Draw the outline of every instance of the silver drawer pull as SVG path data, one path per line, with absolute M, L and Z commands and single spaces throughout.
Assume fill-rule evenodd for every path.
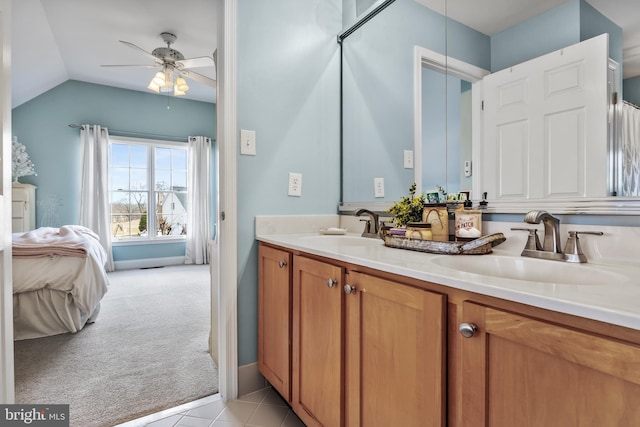
M 332 279 L 327 279 L 327 286 L 330 288 L 335 287 L 333 286 L 337 285 L 337 281 Z
M 461 323 L 459 327 L 459 331 L 463 337 L 468 338 L 470 338 L 474 336 L 478 329 L 476 324 L 471 323 Z

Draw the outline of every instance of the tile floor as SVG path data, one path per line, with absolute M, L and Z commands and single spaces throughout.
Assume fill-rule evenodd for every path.
M 225 405 L 219 395 L 210 396 L 184 405 L 121 424 L 115 427 L 268 427 L 304 427 L 304 425 L 280 396 L 271 387 L 253 393 L 242 396 L 236 400 L 230 401 Z

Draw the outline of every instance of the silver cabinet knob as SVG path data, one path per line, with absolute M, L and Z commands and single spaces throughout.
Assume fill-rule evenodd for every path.
M 474 336 L 478 329 L 476 324 L 471 323 L 461 323 L 459 327 L 459 331 L 463 337 L 468 338 L 470 338 Z
M 279 264 L 278 264 L 280 268 L 283 268 L 287 266 L 287 262 L 285 261 L 279 261 Z
M 344 290 L 345 294 L 349 295 L 349 294 L 357 292 L 356 291 L 356 287 L 348 284 L 347 283 L 344 287 Z
M 337 285 L 337 281 L 332 279 L 327 279 L 327 285 L 330 289 L 331 288 L 336 285 Z

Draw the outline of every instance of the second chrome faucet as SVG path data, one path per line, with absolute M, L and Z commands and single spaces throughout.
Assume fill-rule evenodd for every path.
M 583 253 L 579 243 L 578 234 L 604 235 L 602 232 L 576 231 L 569 231 L 569 236 L 563 252 L 560 241 L 560 220 L 546 211 L 535 210 L 529 212 L 525 215 L 524 222 L 531 224 L 538 224 L 542 222 L 544 226 L 544 235 L 542 244 L 538 238 L 536 228 L 512 228 L 512 230 L 520 230 L 529 232 L 529 237 L 521 255 L 529 257 L 579 263 L 583 263 L 587 262 L 587 258 Z

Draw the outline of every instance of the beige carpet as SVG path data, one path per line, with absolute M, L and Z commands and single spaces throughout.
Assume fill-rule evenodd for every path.
M 16 403 L 70 404 L 70 425 L 79 427 L 110 426 L 216 393 L 218 389 L 218 371 L 208 353 L 208 342 L 210 318 L 210 283 L 208 266 L 174 266 L 155 269 L 118 271 L 109 274 L 111 285 L 102 302 L 100 315 L 95 323 L 87 326 L 78 333 L 15 342 Z

